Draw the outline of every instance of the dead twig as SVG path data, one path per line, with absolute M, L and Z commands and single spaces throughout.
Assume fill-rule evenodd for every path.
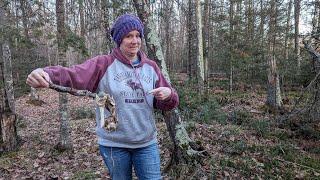
M 49 83 L 49 88 L 54 90 L 58 92 L 68 93 L 76 96 L 87 96 L 93 98 L 97 97 L 96 96 L 96 93 L 93 93 L 87 90 L 78 90 L 73 88 L 67 87 L 62 86 L 51 83 Z
M 50 82 L 49 84 L 49 88 L 59 92 L 73 94 L 71 95 L 80 96 L 86 96 L 95 99 L 96 103 L 98 106 L 100 114 L 100 128 L 104 127 L 107 131 L 112 131 L 116 130 L 118 122 L 117 119 L 116 110 L 116 106 L 115 101 L 111 95 L 103 92 L 99 92 L 99 94 L 93 93 L 87 90 L 78 90 L 73 88 L 57 85 Z M 104 112 L 105 108 L 110 112 L 110 116 L 106 118 L 105 119 L 105 114 Z

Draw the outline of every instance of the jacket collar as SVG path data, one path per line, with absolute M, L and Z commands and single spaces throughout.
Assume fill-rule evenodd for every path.
M 132 66 L 129 59 L 124 56 L 119 47 L 118 48 L 114 48 L 111 53 L 112 56 L 116 59 L 120 61 L 124 64 L 127 64 L 128 66 Z M 140 62 L 138 66 L 135 67 L 139 67 L 141 66 L 146 62 L 147 58 L 146 54 L 141 50 L 139 50 L 138 53 L 138 57 L 140 58 Z

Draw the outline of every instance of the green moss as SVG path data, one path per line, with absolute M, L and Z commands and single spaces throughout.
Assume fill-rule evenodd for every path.
M 74 180 L 87 180 L 96 179 L 97 177 L 97 176 L 93 171 L 89 170 L 84 170 L 86 171 L 82 171 L 76 172 L 72 178 Z

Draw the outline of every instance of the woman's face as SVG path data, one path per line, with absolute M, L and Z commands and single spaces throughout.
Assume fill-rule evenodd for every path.
M 141 46 L 141 42 L 140 33 L 136 30 L 129 32 L 123 39 L 120 45 L 120 48 L 123 53 L 131 60 L 133 60 L 129 58 L 135 58 L 137 55 L 138 51 L 139 51 Z

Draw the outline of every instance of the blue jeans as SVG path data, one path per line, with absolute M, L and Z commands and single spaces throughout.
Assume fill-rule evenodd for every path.
M 152 144 L 146 147 L 133 149 L 126 148 L 108 147 L 99 145 L 100 152 L 107 167 L 109 171 L 110 175 L 113 180 L 132 180 L 132 164 L 136 174 L 139 180 L 151 179 L 152 180 L 157 180 L 161 179 L 160 166 L 160 160 L 159 151 L 157 143 Z

